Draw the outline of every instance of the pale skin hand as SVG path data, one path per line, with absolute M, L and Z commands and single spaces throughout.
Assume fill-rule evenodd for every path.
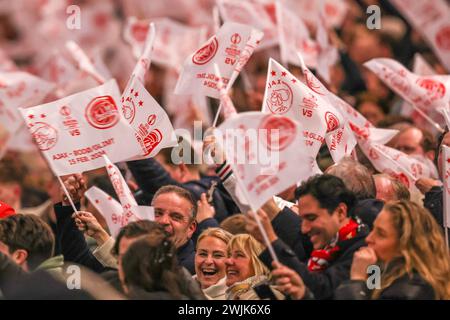
M 272 197 L 261 207 L 270 219 L 271 220 L 273 220 L 278 214 L 281 211 Z
M 274 269 L 271 273 L 275 281 L 276 286 L 277 284 L 277 289 L 284 293 L 284 294 L 289 295 L 292 299 L 299 300 L 303 299 L 306 291 L 306 287 L 303 281 L 299 275 L 293 270 L 273 260 L 272 265 Z
M 216 141 L 216 138 L 213 133 L 215 129 L 216 128 L 212 127 L 208 129 L 207 129 L 205 133 L 205 136 L 203 142 L 203 154 L 210 154 L 213 158 L 215 164 L 221 164 L 225 162 L 225 156 L 222 149 L 220 147 Z
M 377 257 L 374 250 L 368 247 L 363 247 L 354 253 L 353 258 L 350 274 L 350 280 L 361 280 L 365 281 L 367 278 L 367 270 L 370 265 L 374 265 L 377 261 Z
M 72 215 L 75 220 L 76 225 L 80 231 L 84 232 L 88 236 L 94 238 L 99 246 L 105 243 L 110 237 L 108 233 L 103 229 L 93 214 L 89 212 L 84 211 L 80 211 Z
M 416 186 L 420 191 L 423 195 L 424 194 L 430 191 L 432 187 L 441 185 L 440 181 L 429 178 L 419 178 L 416 182 Z
M 215 216 L 215 212 L 214 207 L 209 204 L 205 193 L 201 193 L 201 198 L 197 203 L 198 208 L 196 217 L 197 223 L 199 223 L 209 218 L 213 218 Z
M 84 194 L 87 189 L 87 182 L 85 178 L 80 174 L 73 174 L 73 175 L 62 177 L 62 180 L 66 188 L 69 193 L 72 200 L 75 203 L 79 202 L 84 195 Z M 66 206 L 71 205 L 66 195 L 62 189 L 61 192 L 62 205 Z
M 265 245 L 264 239 L 256 221 L 255 213 L 250 210 L 246 216 L 245 214 L 246 226 L 246 231 L 250 234 L 257 240 L 264 245 Z M 270 242 L 271 243 L 277 240 L 278 238 L 272 226 L 270 219 L 266 213 L 262 208 L 257 211 L 257 215 L 261 221 L 261 223 L 266 232 L 267 235 Z

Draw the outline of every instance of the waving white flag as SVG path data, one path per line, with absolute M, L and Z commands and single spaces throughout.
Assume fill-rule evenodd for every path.
M 260 50 L 277 45 L 279 40 L 277 33 L 276 24 L 270 13 L 270 6 L 261 3 L 236 0 L 218 0 L 218 7 L 222 17 L 225 22 L 234 22 L 251 26 L 263 32 L 264 34 L 264 38 L 258 48 Z
M 429 178 L 436 177 L 436 173 L 434 168 L 427 165 L 422 159 L 418 159 L 395 149 L 373 142 L 364 137 L 358 137 L 359 144 L 363 152 L 375 168 L 380 172 L 386 173 L 396 178 L 403 183 L 406 187 L 412 191 L 416 190 L 415 183 L 419 178 L 424 177 Z M 375 129 L 381 131 L 384 129 Z
M 0 123 L 3 123 L 12 136 L 15 133 L 23 123 L 18 108 L 21 107 L 29 107 L 41 102 L 54 88 L 54 85 L 44 80 L 25 72 L 18 71 L 16 72 L 0 72 Z
M 129 83 L 122 96 L 122 109 L 123 116 L 134 130 L 135 136 L 134 140 L 138 142 L 142 150 L 139 158 L 147 158 L 155 156 L 161 149 L 174 146 L 177 144 L 176 136 L 169 118 L 164 110 L 148 92 L 140 81 L 136 78 L 132 78 Z
M 222 81 L 229 89 L 261 40 L 263 33 L 250 26 L 231 22 L 225 22 L 216 34 L 212 37 L 199 49 L 185 60 L 183 70 L 180 76 L 175 89 L 175 94 L 193 94 L 207 96 L 214 98 L 219 98 L 220 94 L 218 88 L 219 78 L 215 75 L 214 64 L 219 66 L 222 76 Z
M 349 155 L 355 146 L 355 137 L 350 136 L 347 132 L 350 129 L 356 134 L 368 136 L 369 140 L 375 143 L 384 144 L 397 134 L 397 131 L 393 130 L 380 132 L 370 135 L 368 130 L 374 126 L 361 114 L 345 101 L 327 89 L 314 75 L 306 66 L 300 53 L 298 55 L 301 65 L 302 70 L 307 86 L 313 91 L 321 96 L 328 101 L 329 104 L 337 108 L 340 112 L 348 121 L 348 125 L 344 129 L 349 140 L 347 143 L 348 147 L 345 155 Z M 341 140 L 346 141 L 345 137 Z
M 429 44 L 449 72 L 450 70 L 450 5 L 443 0 L 424 1 L 390 0 L 392 3 L 405 17 L 418 33 L 420 33 Z
M 312 68 L 317 68 L 317 60 L 320 49 L 317 42 L 311 38 L 307 27 L 301 19 L 292 11 L 285 7 L 282 3 L 277 1 L 276 4 L 277 24 L 280 42 L 279 40 L 281 56 L 281 61 L 285 63 L 290 63 L 299 66 L 301 66 L 296 52 L 301 52 L 305 61 L 306 65 Z
M 204 28 L 195 28 L 181 24 L 168 18 L 162 18 L 151 20 L 155 23 L 156 29 L 156 34 L 152 56 L 154 63 L 167 67 L 176 69 L 180 68 L 185 58 L 197 49 L 204 40 L 206 31 Z M 148 21 L 138 20 L 134 17 L 128 18 L 124 33 L 124 38 L 132 47 L 134 55 L 139 58 L 143 51 L 146 37 L 149 30 L 149 26 Z
M 102 190 L 95 186 L 93 186 L 84 193 L 86 197 L 96 209 L 105 219 L 112 237 L 116 237 L 122 227 L 131 222 L 144 219 L 149 220 L 154 220 L 153 208 L 144 206 L 132 207 L 135 212 L 139 213 L 138 217 L 146 217 L 138 220 L 135 215 L 128 217 L 123 214 L 124 211 L 120 203 Z M 141 213 L 144 209 L 147 213 Z
M 112 161 L 119 162 L 141 154 L 141 149 L 134 136 L 133 130 L 120 113 L 120 94 L 115 80 L 110 80 L 105 84 L 64 98 L 56 101 L 38 106 L 20 110 L 30 132 L 55 174 L 59 176 L 92 170 L 104 166 L 102 155 L 107 154 Z
M 112 237 L 116 237 L 122 226 L 123 214 L 122 216 L 123 210 L 121 204 L 105 192 L 97 187 L 93 186 L 85 192 L 85 196 L 101 215 L 104 217 Z
M 345 0 L 324 0 L 322 1 L 318 0 L 314 1 L 308 0 L 283 0 L 283 2 L 291 11 L 296 13 L 303 20 L 307 23 L 311 25 L 315 25 L 321 13 L 324 14 L 325 17 L 330 26 L 339 28 L 345 20 L 345 18 L 349 9 L 349 6 Z
M 299 123 L 286 116 L 271 115 L 258 112 L 244 112 L 230 118 L 220 125 L 218 130 L 222 135 L 218 141 L 223 147 L 227 160 L 240 184 L 252 209 L 255 210 L 259 208 L 274 195 L 277 194 L 300 181 L 309 177 L 312 173 L 313 158 L 304 146 L 305 142 L 301 133 L 303 129 Z
M 128 222 L 145 219 L 154 220 L 154 216 L 153 209 L 146 210 L 139 207 L 126 182 L 118 168 L 110 161 L 106 155 L 103 156 L 106 166 L 109 177 L 123 209 L 122 216 L 122 225 L 128 224 Z M 152 208 L 150 207 L 144 207 L 147 208 Z
M 311 156 L 315 156 L 318 152 L 323 142 L 326 142 L 334 161 L 338 161 L 344 156 L 350 154 L 356 144 L 356 140 L 347 124 L 346 120 L 338 110 L 322 96 L 299 81 L 286 69 L 274 60 L 270 59 L 264 99 L 263 104 L 262 111 L 289 116 L 298 121 L 302 124 L 303 134 L 307 146 Z
M 446 106 L 450 99 L 450 76 L 431 75 L 427 76 L 417 75 L 411 72 L 398 62 L 394 60 L 386 58 L 376 58 L 363 64 L 372 71 L 392 90 L 402 97 L 406 101 L 418 108 L 439 124 L 443 123 L 443 119 L 438 109 Z

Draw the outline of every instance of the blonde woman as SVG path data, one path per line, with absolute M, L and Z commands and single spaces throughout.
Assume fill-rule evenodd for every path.
M 200 284 L 202 290 L 206 297 L 213 300 L 221 300 L 225 299 L 225 293 L 227 289 L 225 282 L 226 280 L 225 261 L 227 257 L 227 246 L 232 236 L 229 232 L 219 228 L 210 228 L 202 232 L 197 241 L 195 260 L 195 268 L 196 274 L 194 277 Z
M 413 202 L 403 200 L 387 203 L 374 222 L 373 230 L 366 239 L 368 246 L 361 249 L 354 254 L 350 275 L 351 281 L 342 284 L 335 292 L 335 297 L 339 299 L 450 299 L 450 263 L 449 252 L 440 228 L 430 213 Z M 382 267 L 379 289 L 369 290 L 366 283 L 367 275 L 367 268 L 377 263 Z
M 263 284 L 268 280 L 269 270 L 257 257 L 264 249 L 262 245 L 250 235 L 246 234 L 239 234 L 232 237 L 228 245 L 228 257 L 225 262 L 226 266 L 226 284 L 228 288 L 226 295 L 227 300 L 255 300 L 260 299 L 255 290 L 258 285 Z M 272 294 L 278 299 L 282 299 L 283 295 L 272 287 L 270 287 Z

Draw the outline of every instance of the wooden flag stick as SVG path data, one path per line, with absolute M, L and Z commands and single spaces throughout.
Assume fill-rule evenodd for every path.
M 78 213 L 78 211 L 68 191 L 60 177 L 61 176 L 57 176 L 57 178 L 67 198 L 75 213 Z
M 273 260 L 277 262 L 279 262 L 279 260 L 276 254 L 265 230 L 258 215 L 257 216 L 257 211 L 258 209 L 254 207 L 252 203 L 249 200 L 250 198 L 244 184 L 243 183 L 240 178 L 236 175 L 236 181 L 239 187 L 243 193 L 244 198 L 249 205 L 251 209 L 253 212 L 255 220 L 262 235 L 265 243 Z

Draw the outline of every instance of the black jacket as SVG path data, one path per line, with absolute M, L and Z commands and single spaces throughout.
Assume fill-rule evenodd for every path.
M 60 203 L 54 205 L 54 209 L 57 221 L 56 226 L 56 242 L 59 242 L 61 251 L 66 262 L 70 261 L 84 266 L 98 273 L 107 270 L 95 257 L 91 252 L 87 244 L 83 233 L 79 231 L 72 216 L 74 212 L 71 206 L 64 206 Z M 77 209 L 79 209 L 79 204 L 76 204 Z
M 392 283 L 392 285 L 383 290 L 378 299 L 389 300 L 435 300 L 435 294 L 433 289 L 419 274 L 415 273 L 410 278 L 407 274 Z M 341 284 L 335 291 L 335 299 L 340 300 L 365 300 L 371 298 L 371 290 L 369 290 L 365 281 L 354 281 L 350 280 Z
M 154 159 L 149 159 L 127 162 L 128 167 L 132 173 L 139 187 L 143 192 L 146 199 L 151 200 L 158 189 L 167 185 L 176 185 L 182 187 L 191 192 L 195 201 L 200 200 L 201 193 L 207 193 L 213 183 L 216 184 L 213 194 L 213 203 L 215 210 L 215 218 L 219 223 L 230 215 L 241 212 L 223 186 L 219 177 L 203 176 L 198 180 L 195 180 L 184 183 L 180 183 L 173 179 L 165 169 Z
M 276 254 L 281 263 L 294 270 L 299 274 L 308 288 L 312 293 L 316 299 L 331 299 L 336 288 L 344 281 L 349 279 L 351 266 L 353 258 L 353 253 L 361 247 L 365 246 L 365 238 L 368 233 L 367 227 L 364 226 L 362 230 L 353 238 L 339 243 L 341 249 L 338 255 L 324 271 L 319 271 L 313 272 L 309 271 L 307 265 L 299 260 L 293 250 L 280 239 L 276 240 L 272 244 Z M 270 256 L 268 249 L 261 253 L 259 257 L 267 267 L 271 268 L 272 259 Z
M 195 274 L 195 266 L 194 262 L 195 256 L 195 249 L 194 244 L 192 240 L 188 240 L 186 243 L 177 250 L 177 256 L 179 264 L 187 269 L 192 275 Z
M 424 205 L 425 208 L 429 210 L 436 220 L 440 226 L 443 226 L 443 188 L 438 186 L 434 186 L 431 190 L 426 193 L 425 192 L 425 197 L 423 201 Z
M 272 225 L 276 234 L 288 247 L 292 248 L 298 259 L 303 262 L 307 261 L 308 257 L 309 257 L 312 250 L 312 245 L 310 241 L 308 236 L 301 233 L 301 220 L 300 216 L 286 206 L 272 221 Z
M 374 221 L 378 215 L 381 211 L 384 205 L 383 201 L 376 199 L 365 199 L 361 200 L 358 200 L 350 212 L 351 216 L 356 216 L 360 218 L 362 222 L 368 226 L 370 230 L 372 230 Z

